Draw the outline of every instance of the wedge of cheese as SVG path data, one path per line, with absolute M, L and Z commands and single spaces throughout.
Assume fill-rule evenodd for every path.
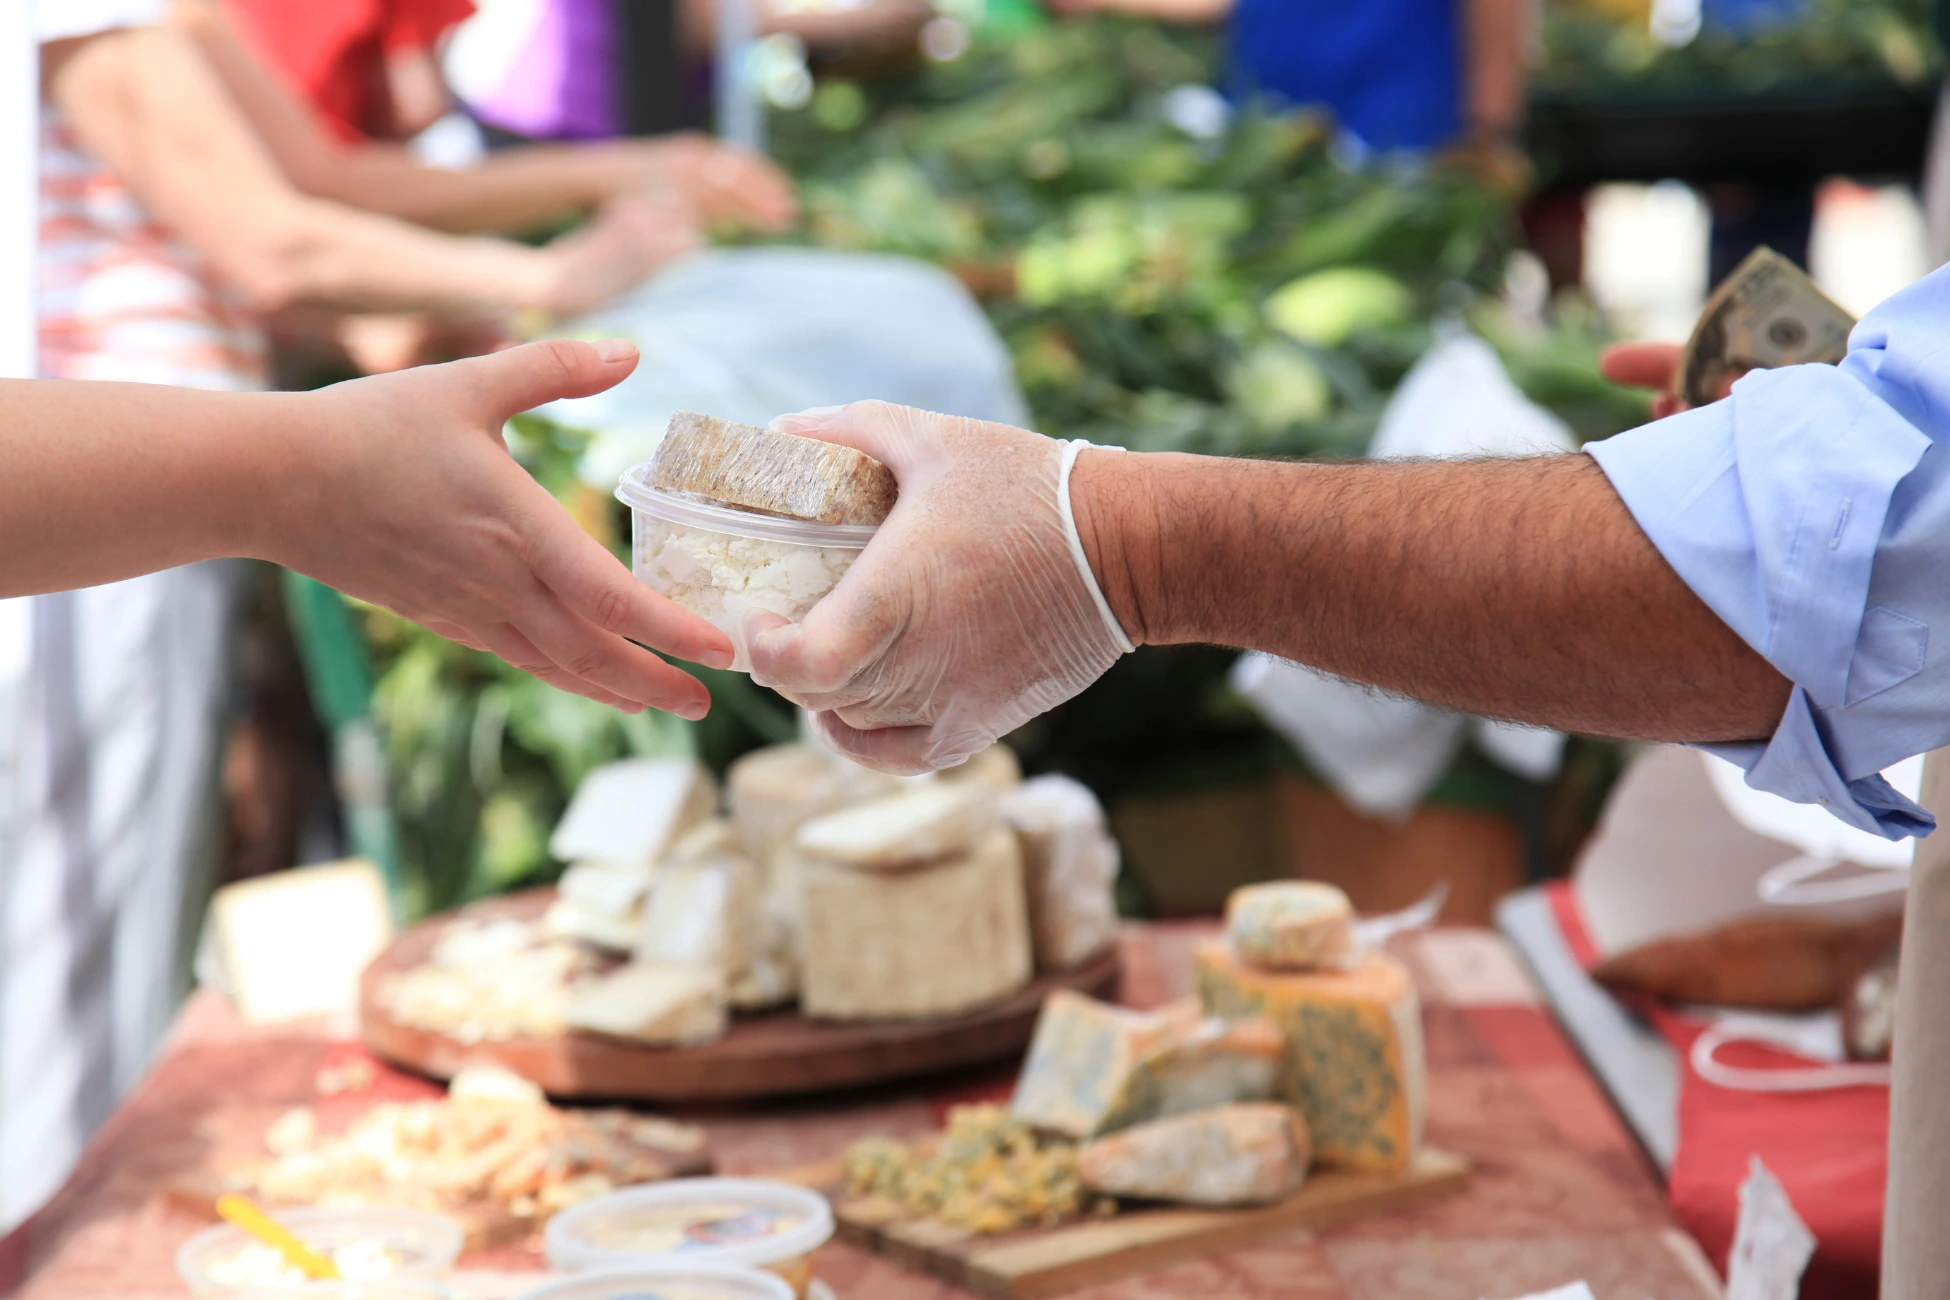
M 1165 1118 L 1237 1102 L 1264 1101 L 1277 1097 L 1285 1047 L 1282 1034 L 1267 1020 L 1248 1020 L 1230 1023 L 1212 1017 L 1181 1034 L 1177 1032 L 1135 1062 L 1092 1132 L 1094 1136 Z
M 595 910 L 559 896 L 545 912 L 540 925 L 542 934 L 548 938 L 572 940 L 615 953 L 626 953 L 631 950 L 641 923 L 640 912 L 622 916 Z
M 716 817 L 697 825 L 674 844 L 653 876 L 633 952 L 636 960 L 654 963 L 707 966 L 720 970 L 729 986 L 737 983 L 754 958 L 760 942 L 761 892 L 756 871 L 726 819 Z
M 1347 970 L 1359 959 L 1353 930 L 1354 914 L 1348 895 L 1335 886 L 1319 882 L 1291 880 L 1242 886 L 1230 892 L 1226 910 L 1226 934 L 1237 954 L 1254 965 L 1281 970 L 1304 970 L 1327 967 Z
M 884 521 L 897 499 L 897 486 L 892 472 L 878 460 L 849 447 L 682 411 L 674 413 L 652 459 L 650 479 L 657 488 L 687 493 L 745 510 L 830 524 L 877 525 Z
M 692 759 L 628 759 L 598 767 L 585 776 L 549 841 L 550 852 L 561 861 L 597 862 L 619 867 L 651 868 L 683 833 L 712 814 L 717 804 L 717 786 L 709 771 Z
M 1305 1180 L 1310 1159 L 1307 1128 L 1302 1118 L 1287 1105 L 1265 1102 L 1249 1102 L 1221 1106 L 1136 1126 L 1086 1144 L 1078 1151 L 1078 1174 L 1085 1187 L 1109 1195 L 1211 1206 L 1262 1204 L 1278 1201 L 1299 1188 Z
M 825 814 L 800 826 L 794 837 L 795 852 L 810 861 L 841 866 L 861 871 L 892 871 L 965 853 L 979 840 L 999 829 L 995 792 L 982 784 L 929 782 L 899 793 Z
M 732 824 L 753 860 L 769 875 L 773 858 L 803 822 L 851 803 L 899 792 L 903 788 L 899 779 L 845 761 L 808 742 L 770 746 L 746 754 L 731 765 L 726 775 L 727 804 Z
M 1024 851 L 1025 881 L 1038 969 L 1059 970 L 1076 966 L 1108 947 L 1116 938 L 1118 920 L 1113 888 L 1120 864 L 1119 847 L 1110 832 L 1102 806 L 1089 788 L 1064 775 L 1039 776 L 1002 795 L 1001 815 L 1017 832 Z
M 801 885 L 801 1007 L 807 1016 L 839 1020 L 923 1017 L 964 1011 L 1007 995 L 1026 983 L 1032 970 L 1018 849 L 1013 834 L 998 825 L 968 853 L 897 872 L 862 871 L 825 863 L 805 863 Z
M 659 1046 L 692 1045 L 721 1037 L 727 1026 L 727 1004 L 722 977 L 718 972 L 697 967 L 631 963 L 577 988 L 570 999 L 566 1018 L 570 1027 Z
M 1229 1020 L 1264 1019 L 1278 1027 L 1286 1042 L 1280 1094 L 1306 1118 L 1317 1160 L 1350 1169 L 1396 1172 L 1406 1168 L 1421 1139 L 1426 1107 L 1426 1074 L 1418 998 L 1407 968 L 1384 952 L 1369 950 L 1354 971 L 1274 972 L 1245 963 L 1224 939 L 1203 943 L 1193 951 L 1200 997 L 1208 1013 Z
M 1170 1043 L 1173 1028 L 1165 1016 L 1111 1005 L 1069 990 L 1055 989 L 1045 998 L 1011 1105 L 1012 1114 L 1042 1130 L 1080 1140 L 1101 1132 L 1106 1116 L 1118 1105 L 1139 1062 Z

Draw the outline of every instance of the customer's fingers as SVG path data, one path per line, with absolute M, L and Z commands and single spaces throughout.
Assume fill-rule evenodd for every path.
M 459 624 L 445 620 L 429 618 L 419 620 L 422 626 L 442 637 L 475 650 L 486 650 L 487 648 L 473 633 Z
M 646 645 L 684 660 L 714 668 L 728 668 L 734 655 L 729 637 L 711 623 L 649 590 L 606 550 L 563 515 L 550 521 L 546 536 L 534 543 L 533 572 L 574 614 L 604 632 Z
M 623 698 L 695 720 L 705 716 L 711 703 L 708 691 L 700 682 L 651 653 L 599 628 L 566 607 L 555 593 L 536 581 L 531 590 L 510 601 L 511 623 L 556 667 L 596 687 Z
M 553 687 L 629 713 L 640 712 L 644 706 L 564 670 L 517 628 L 503 621 L 480 624 L 473 632 L 484 648 L 510 665 Z
M 611 338 L 593 344 L 563 339 L 540 341 L 483 356 L 464 359 L 434 369 L 435 373 L 459 385 L 479 418 L 491 423 L 496 432 L 507 417 L 560 398 L 589 396 L 612 387 L 636 368 L 638 349 L 630 340 Z

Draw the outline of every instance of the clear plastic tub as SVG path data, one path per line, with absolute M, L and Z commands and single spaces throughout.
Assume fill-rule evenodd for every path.
M 830 1206 L 820 1194 L 794 1185 L 753 1179 L 691 1178 L 626 1188 L 573 1206 L 551 1218 L 546 1230 L 546 1255 L 551 1266 L 563 1270 L 634 1267 L 666 1269 L 705 1265 L 763 1269 L 784 1279 L 798 1297 L 805 1297 L 812 1282 L 812 1252 L 832 1236 L 834 1224 Z
M 332 1259 L 348 1282 L 402 1281 L 444 1283 L 462 1247 L 465 1235 L 458 1225 L 439 1215 L 403 1208 L 296 1209 L 277 1212 L 277 1218 L 307 1244 Z M 196 1297 L 233 1297 L 242 1292 L 315 1296 L 324 1284 L 308 1280 L 277 1251 L 228 1222 L 204 1230 L 187 1240 L 176 1255 L 176 1270 Z
M 633 510 L 633 573 L 649 587 L 725 631 L 735 645 L 734 670 L 750 671 L 742 624 L 749 611 L 771 612 L 797 624 L 839 580 L 877 531 L 876 526 L 823 524 L 751 512 L 651 486 L 647 462 L 626 471 L 615 495 Z
M 793 1300 L 794 1293 L 787 1281 L 772 1273 L 755 1269 L 718 1266 L 696 1266 L 664 1269 L 633 1267 L 591 1270 L 560 1278 L 522 1293 L 516 1300 Z

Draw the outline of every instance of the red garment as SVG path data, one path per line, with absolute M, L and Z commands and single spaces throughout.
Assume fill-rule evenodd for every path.
M 1679 1218 L 1724 1273 L 1738 1214 L 1737 1189 L 1747 1176 L 1749 1154 L 1757 1154 L 1784 1186 L 1796 1210 L 1819 1241 L 1802 1283 L 1800 1300 L 1856 1300 L 1877 1295 L 1887 1161 L 1890 1092 L 1887 1087 L 1856 1087 L 1804 1093 L 1761 1093 L 1724 1088 L 1701 1079 L 1691 1068 L 1689 1052 L 1703 1025 L 1649 998 L 1630 1002 L 1674 1048 L 1682 1064 L 1678 1150 L 1668 1181 L 1669 1198 Z M 1565 881 L 1547 886 L 1559 928 L 1578 961 L 1588 969 L 1597 959 L 1573 891 Z M 1728 1065 L 1745 1068 L 1805 1067 L 1807 1062 L 1788 1053 L 1750 1044 L 1728 1044 L 1717 1055 Z
M 343 143 L 359 142 L 382 130 L 389 116 L 384 71 L 385 56 L 396 51 L 432 48 L 445 33 L 474 12 L 474 0 L 224 0 L 239 33 L 295 94 L 312 106 L 332 134 Z

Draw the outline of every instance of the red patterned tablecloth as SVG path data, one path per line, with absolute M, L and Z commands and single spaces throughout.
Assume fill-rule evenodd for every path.
M 1585 1278 L 1600 1300 L 1709 1300 L 1719 1288 L 1703 1256 L 1672 1216 L 1657 1178 L 1550 1015 L 1511 949 L 1489 930 L 1444 929 L 1397 941 L 1421 988 L 1431 1076 L 1429 1140 L 1475 1162 L 1471 1188 L 1442 1203 L 1209 1257 L 1073 1294 L 1092 1300 L 1222 1296 L 1246 1300 L 1496 1300 Z M 0 1244 L 0 1292 L 33 1300 L 180 1300 L 172 1252 L 200 1224 L 165 1193 L 174 1182 L 255 1153 L 267 1124 L 293 1104 L 319 1104 L 326 1113 L 435 1090 L 424 1081 L 382 1069 L 372 1090 L 320 1100 L 314 1083 L 322 1067 L 360 1051 L 320 1025 L 247 1029 L 213 995 L 199 994 L 189 1004 L 154 1068 L 96 1137 L 70 1181 L 44 1210 Z M 828 1158 L 865 1133 L 902 1136 L 930 1131 L 946 1104 L 1005 1090 L 1012 1071 L 1004 1068 L 871 1092 L 685 1115 L 709 1128 L 722 1172 L 755 1175 Z M 1125 1002 L 1148 1007 L 1190 990 L 1190 945 L 1208 926 L 1130 925 L 1123 938 Z M 969 1293 L 836 1243 L 821 1250 L 817 1270 L 842 1300 L 955 1300 Z M 511 1295 L 534 1280 L 540 1262 L 529 1250 L 506 1249 L 464 1260 L 458 1289 L 481 1300 Z

